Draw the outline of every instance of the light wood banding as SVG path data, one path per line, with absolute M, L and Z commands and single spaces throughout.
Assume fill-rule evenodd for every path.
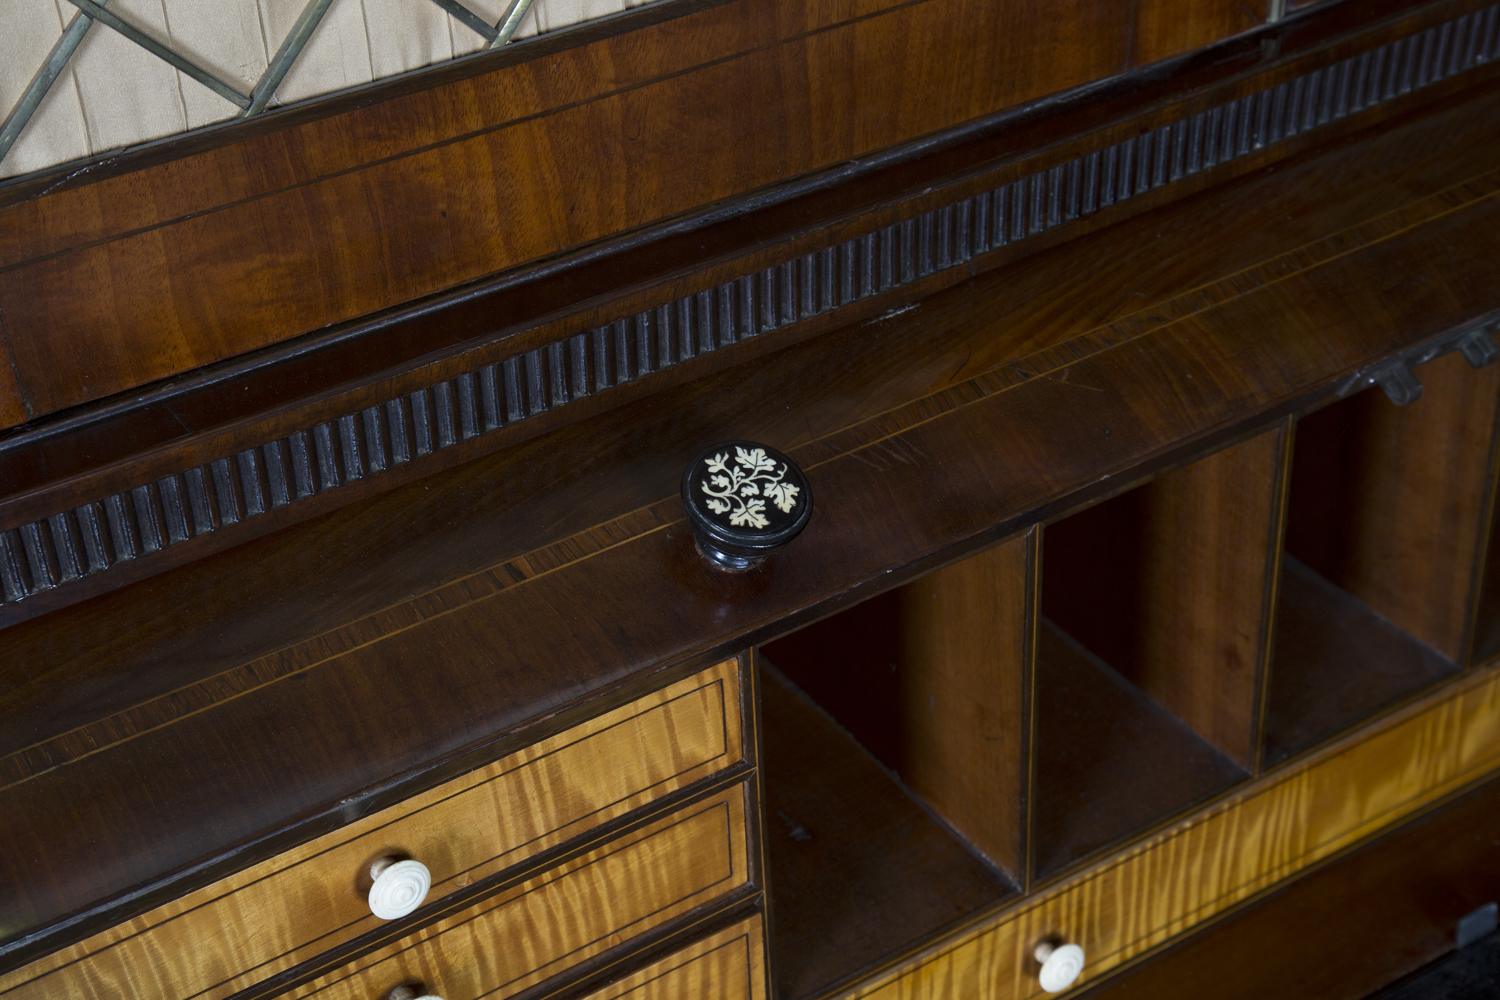
M 588 994 L 585 1000 L 730 1000 L 763 1000 L 766 996 L 762 918 L 758 915 L 710 935 L 603 988 Z
M 1083 946 L 1088 960 L 1079 984 L 1084 984 L 1281 881 L 1391 825 L 1494 770 L 1500 762 L 1500 667 L 1491 665 L 1347 740 L 1255 783 L 1234 799 L 1213 805 L 1144 842 L 1103 861 L 1067 883 L 1006 908 L 843 995 L 894 1000 L 933 1000 L 956 996 L 1018 1000 L 1041 995 L 1033 952 L 1037 943 L 1052 934 Z
M 420 982 L 424 991 L 449 998 L 508 996 L 746 883 L 747 862 L 744 790 L 738 785 L 683 810 L 365 956 L 286 995 L 295 998 L 315 996 L 322 1000 L 361 1000 L 383 996 L 397 985 Z
M 0 978 L 0 994 L 10 998 L 172 996 L 222 998 L 380 925 L 366 904 L 369 863 L 387 855 L 419 859 L 433 874 L 429 902 L 741 760 L 738 665 L 731 660 L 179 899 Z

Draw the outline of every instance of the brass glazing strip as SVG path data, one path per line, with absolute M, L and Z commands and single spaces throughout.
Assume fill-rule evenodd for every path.
M 80 11 L 69 24 L 65 32 L 54 46 L 45 63 L 38 71 L 19 102 L 0 126 L 0 161 L 4 158 L 17 140 L 44 97 L 94 22 L 94 18 Z M 100 7 L 107 1 L 100 0 Z
M 488 41 L 493 41 L 498 35 L 497 29 L 472 11 L 456 0 L 433 0 L 434 3 L 460 22 L 482 36 Z
M 496 49 L 503 46 L 509 42 L 519 27 L 531 5 L 532 0 L 512 0 L 505 14 L 497 26 L 497 34 L 489 45 L 489 49 Z
M 216 77 L 158 43 L 91 0 L 68 0 L 87 15 L 111 28 L 141 47 L 199 82 L 242 109 L 250 105 L 250 98 L 240 93 Z
M 261 113 L 266 107 L 285 76 L 301 53 L 330 5 L 332 0 L 311 0 L 291 32 L 284 41 L 254 89 L 247 105 L 240 105 L 245 109 L 242 118 Z

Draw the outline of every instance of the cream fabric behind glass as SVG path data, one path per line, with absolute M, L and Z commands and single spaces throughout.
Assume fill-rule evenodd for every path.
M 239 108 L 102 24 L 95 23 L 0 167 L 0 179 L 235 117 Z M 429 0 L 334 0 L 311 39 L 277 91 L 272 105 L 284 104 L 357 85 L 481 50 L 485 40 Z M 142 32 L 210 72 L 240 92 L 248 95 L 302 12 L 308 0 L 109 0 L 106 7 Z M 77 9 L 68 0 L 0 0 L 0 121 L 14 108 Z M 621 11 L 646 0 L 536 0 L 516 34 L 518 39 Z M 503 14 L 507 0 L 463 0 L 468 8 L 494 25 Z

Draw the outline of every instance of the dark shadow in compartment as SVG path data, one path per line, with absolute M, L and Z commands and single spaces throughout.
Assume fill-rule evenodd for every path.
M 794 1000 L 840 982 L 982 907 L 1014 894 L 1016 888 L 972 853 L 916 801 L 846 731 L 774 669 L 761 670 L 768 867 L 775 967 L 779 997 Z
M 1426 388 L 1419 400 L 1397 407 L 1379 389 L 1367 389 L 1297 420 L 1284 551 L 1453 663 L 1462 663 L 1479 571 L 1485 523 L 1490 514 L 1497 397 L 1500 393 L 1500 365 L 1475 371 L 1457 352 L 1430 362 L 1417 370 Z
M 902 688 L 905 678 L 899 668 L 904 627 L 899 590 L 894 590 L 867 599 L 832 617 L 813 624 L 764 647 L 765 662 L 776 665 L 775 675 L 793 686 L 831 717 L 830 723 L 841 728 L 884 766 L 899 776 L 906 758 L 906 728 L 902 723 Z
M 1074 514 L 1048 527 L 1044 536 L 1043 615 L 1056 628 L 1135 685 L 1141 682 L 1147 651 L 1142 649 L 1152 588 L 1143 579 L 1151 572 L 1147 564 L 1148 549 L 1163 543 L 1146 535 L 1148 483 Z
M 1288 554 L 1284 557 L 1274 639 L 1273 679 L 1268 698 L 1264 740 L 1266 765 L 1280 762 L 1458 672 L 1457 666 Z
M 1037 758 L 1031 843 L 1034 878 L 1048 878 L 1096 853 L 1147 832 L 1248 777 L 1257 744 L 1256 706 L 1276 520 L 1285 429 L 1279 425 L 1051 524 L 1042 538 L 1042 621 L 1038 631 L 1035 681 Z
M 1100 850 L 1146 830 L 1246 778 L 1248 773 L 1199 737 L 1192 730 L 1047 619 L 1039 628 L 1037 658 L 1038 757 L 1033 836 L 1036 877 L 1046 878 Z
M 1466 620 L 1477 579 L 1483 521 L 1488 513 L 1498 370 L 1473 370 L 1456 354 L 1437 359 L 1419 370 L 1426 389 L 1420 399 L 1398 408 L 1377 389 L 1368 389 L 1301 418 L 1297 424 L 1263 739 L 1263 762 L 1269 766 L 1308 749 L 1453 676 L 1464 653 Z
M 1473 650 L 1473 664 L 1479 664 L 1494 658 L 1500 654 L 1500 532 L 1493 523 L 1490 529 L 1489 544 L 1485 562 L 1483 587 L 1477 609 Z

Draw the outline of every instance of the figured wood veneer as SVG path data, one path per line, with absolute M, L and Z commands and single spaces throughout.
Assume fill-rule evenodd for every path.
M 404 983 L 421 982 L 428 992 L 449 997 L 506 997 L 747 883 L 745 788 L 737 786 L 658 822 L 416 932 L 285 994 L 289 999 L 316 996 L 321 1000 L 368 1000 Z
M 582 1000 L 763 1000 L 767 996 L 764 957 L 763 920 L 757 915 L 733 926 L 712 934 L 601 989 L 587 994 Z
M 1167 474 L 1143 486 L 1048 526 L 1045 538 L 1044 615 L 1245 769 L 1253 767 L 1258 729 L 1256 718 L 1261 663 L 1264 659 L 1272 553 L 1278 545 L 1284 450 L 1291 429 L 1285 424 Z
M 1009 540 L 766 646 L 765 655 L 996 866 L 1020 883 L 1026 881 L 1025 806 L 1029 793 L 1031 679 L 1029 653 L 1038 530 Z
M 1081 945 L 1088 956 L 1081 985 L 1108 973 L 1113 968 L 1491 773 L 1500 765 L 1500 667 L 1492 664 L 1338 744 L 1262 779 L 1229 800 L 1218 803 L 1068 881 L 986 917 L 870 983 L 839 995 L 884 1000 L 944 1000 L 955 996 L 1017 1000 L 1041 996 L 1033 948 L 1051 934 Z
M 1266 1000 L 1363 1000 L 1389 997 L 1383 987 L 1453 952 L 1459 919 L 1500 897 L 1500 842 L 1484 833 L 1500 828 L 1500 779 L 1491 778 L 1472 790 L 1327 863 L 1140 962 L 1097 982 L 1073 1000 Z M 1339 946 L 1329 947 L 1334 932 Z
M 370 862 L 391 855 L 416 858 L 433 873 L 430 902 L 740 760 L 743 754 L 737 662 L 730 660 L 560 734 L 193 893 L 0 978 L 0 995 L 19 998 L 154 995 L 224 997 L 381 925 L 365 904 Z
M 1476 370 L 1455 353 L 1420 367 L 1423 397 L 1401 408 L 1372 388 L 1299 421 L 1286 538 L 1289 553 L 1455 663 L 1465 662 L 1474 593 L 1482 563 L 1478 550 L 1492 501 L 1493 458 L 1500 401 L 1500 365 Z
M 4 920 L 38 950 L 73 933 L 56 922 L 90 898 L 90 931 L 115 921 L 119 895 L 135 886 L 173 895 L 197 876 L 163 877 L 277 830 L 294 831 L 329 804 L 481 746 L 484 739 L 660 664 L 768 639 L 1101 495 L 1103 478 L 1177 463 L 1258 424 L 1326 398 L 1345 375 L 1489 314 L 1496 302 L 1482 274 L 1495 251 L 1497 176 L 1473 173 L 1475 161 L 1436 136 L 1393 174 L 1369 149 L 1401 150 L 1419 133 L 1393 127 L 1350 147 L 1349 159 L 1318 158 L 1121 226 L 1111 238 L 1059 249 L 923 301 L 904 313 L 679 390 L 279 534 L 6 634 L 8 745 L 4 807 L 16 838 L 49 842 L 48 862 L 6 854 Z M 820 507 L 806 533 L 763 574 L 707 578 L 680 527 L 675 481 L 694 446 L 730 427 L 791 453 L 812 476 Z M 1161 232 L 1194 250 L 1162 260 L 1128 248 Z M 1216 211 L 1226 197 L 1259 222 L 1228 240 Z M 400 707 L 387 697 L 416 661 L 428 680 Z M 1337 162 L 1383 180 L 1342 199 Z M 1083 265 L 1107 245 L 1119 250 L 1118 284 Z M 900 511 L 902 532 L 870 533 L 870 510 Z M 410 713 L 455 721 L 451 729 L 412 731 Z M 347 706 L 330 730 L 313 730 L 324 704 Z
M 424 101 L 412 95 L 119 179 L 0 210 L 0 303 L 33 417 L 402 303 L 499 271 L 1127 70 L 1135 57 L 1153 61 L 1254 26 L 1235 3 L 1198 4 L 1188 32 L 1147 32 L 1133 54 L 1133 25 L 1178 25 L 1181 0 L 1067 0 L 1022 4 L 948 0 L 848 5 L 742 0 L 449 85 Z M 933 53 L 963 51 L 964 73 Z M 90 350 L 103 337 L 113 350 Z
M 767 863 L 777 996 L 792 1000 L 814 994 L 879 965 L 887 955 L 908 949 L 955 920 L 1015 894 L 1018 890 L 931 818 L 930 812 L 824 711 L 772 669 L 761 672 Z M 876 661 L 863 663 L 871 675 L 879 670 Z

